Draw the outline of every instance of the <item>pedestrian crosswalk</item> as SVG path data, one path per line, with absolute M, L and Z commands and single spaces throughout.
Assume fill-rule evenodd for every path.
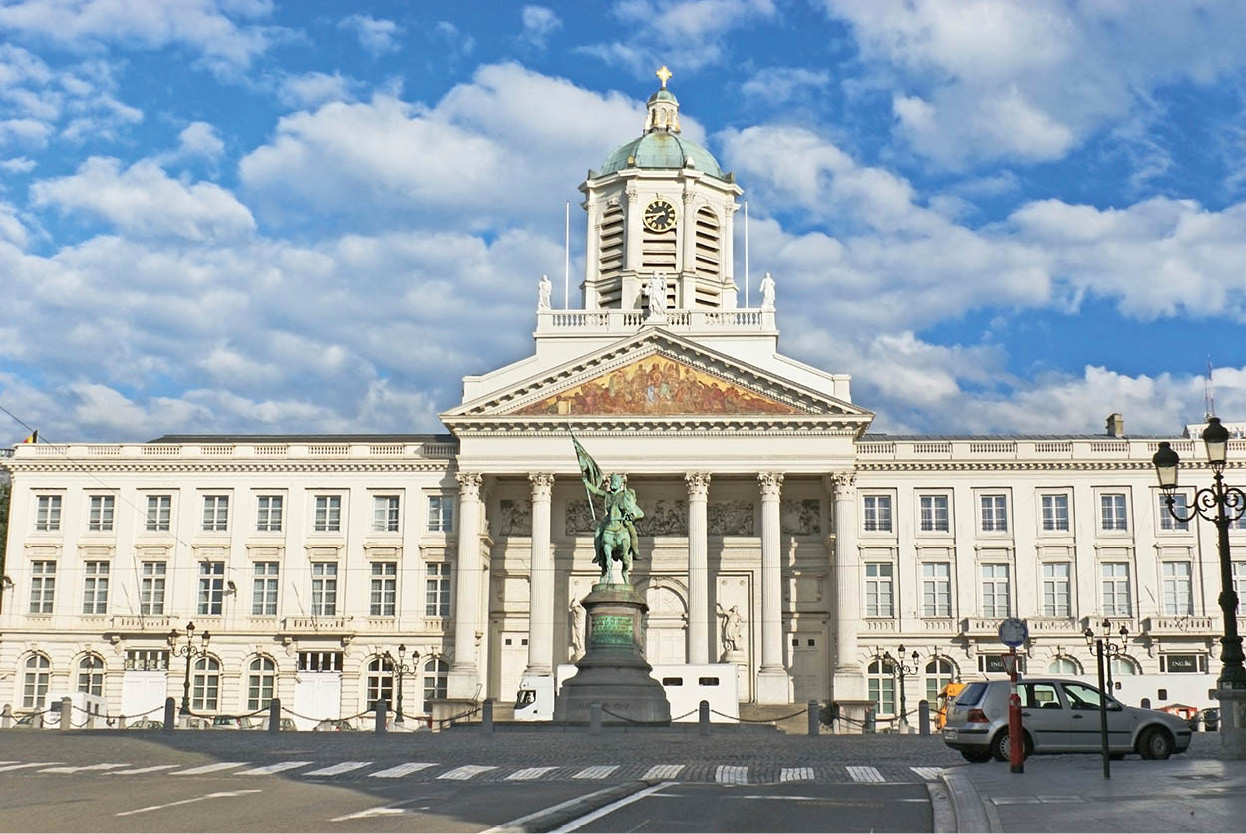
M 540 781 L 677 781 L 743 785 L 802 782 L 849 782 L 868 784 L 931 782 L 939 780 L 945 769 L 936 766 L 805 764 L 788 766 L 690 763 L 596 764 L 558 764 L 510 765 L 416 761 L 395 763 L 352 760 L 329 762 L 298 759 L 263 762 L 221 761 L 187 767 L 185 762 L 134 766 L 130 763 L 110 762 L 71 764 L 56 761 L 0 762 L 0 780 L 7 776 L 93 776 L 127 777 L 158 776 L 267 777 L 321 779 L 360 779 L 529 782 Z

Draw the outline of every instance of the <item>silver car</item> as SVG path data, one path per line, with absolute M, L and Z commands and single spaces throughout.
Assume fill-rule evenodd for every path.
M 1083 682 L 1048 678 L 1035 678 L 1018 681 L 1024 739 L 1024 754 L 1047 753 L 1097 752 L 1101 750 L 1100 690 Z M 969 762 L 1008 761 L 1010 749 L 1008 703 L 1011 683 L 1005 680 L 971 682 L 949 707 L 943 733 L 945 744 L 959 751 Z M 1173 753 L 1184 752 L 1190 745 L 1192 735 L 1185 721 L 1163 712 L 1124 706 L 1109 696 L 1106 701 L 1109 753 L 1113 759 L 1135 752 L 1147 759 L 1166 759 Z

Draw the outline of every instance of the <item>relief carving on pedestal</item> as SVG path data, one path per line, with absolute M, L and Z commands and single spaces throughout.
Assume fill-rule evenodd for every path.
M 785 534 L 804 536 L 821 534 L 821 500 L 816 499 L 784 499 L 780 501 L 781 532 Z
M 708 534 L 712 536 L 755 536 L 755 512 L 753 502 L 741 500 L 739 501 L 711 502 L 707 508 L 707 520 Z

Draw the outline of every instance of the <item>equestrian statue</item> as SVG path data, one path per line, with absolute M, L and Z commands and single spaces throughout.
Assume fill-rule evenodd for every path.
M 621 576 L 623 584 L 630 584 L 630 575 L 633 559 L 639 556 L 638 537 L 633 520 L 645 515 L 637 504 L 635 491 L 627 487 L 625 476 L 617 473 L 605 477 L 594 460 L 572 435 L 585 489 L 596 524 L 594 532 L 594 563 L 600 565 L 601 573 L 599 583 L 614 584 L 614 562 L 621 562 Z M 603 516 L 597 520 L 593 495 L 604 497 Z

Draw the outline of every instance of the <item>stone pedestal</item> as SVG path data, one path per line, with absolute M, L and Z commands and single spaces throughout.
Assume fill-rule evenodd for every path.
M 1218 688 L 1216 694 L 1220 702 L 1220 722 L 1221 758 L 1225 760 L 1246 760 L 1246 689 L 1234 689 L 1221 684 Z
M 874 706 L 874 702 L 869 700 L 861 700 L 836 698 L 835 702 L 839 707 L 839 718 L 834 729 L 837 734 L 862 734 L 864 721 L 868 710 Z
M 651 675 L 652 668 L 645 659 L 643 647 L 643 619 L 648 607 L 628 584 L 598 583 L 582 601 L 587 617 L 586 653 L 576 664 L 578 673 L 563 683 L 555 704 L 554 721 L 589 722 L 591 703 L 602 704 L 602 724 L 624 724 L 628 722 L 670 723 L 670 707 L 662 686 Z
M 451 698 L 435 699 L 431 701 L 431 728 L 434 732 L 438 732 L 455 721 L 460 721 L 464 723 L 480 721 L 480 714 L 475 710 L 480 706 L 479 702 L 471 699 Z

